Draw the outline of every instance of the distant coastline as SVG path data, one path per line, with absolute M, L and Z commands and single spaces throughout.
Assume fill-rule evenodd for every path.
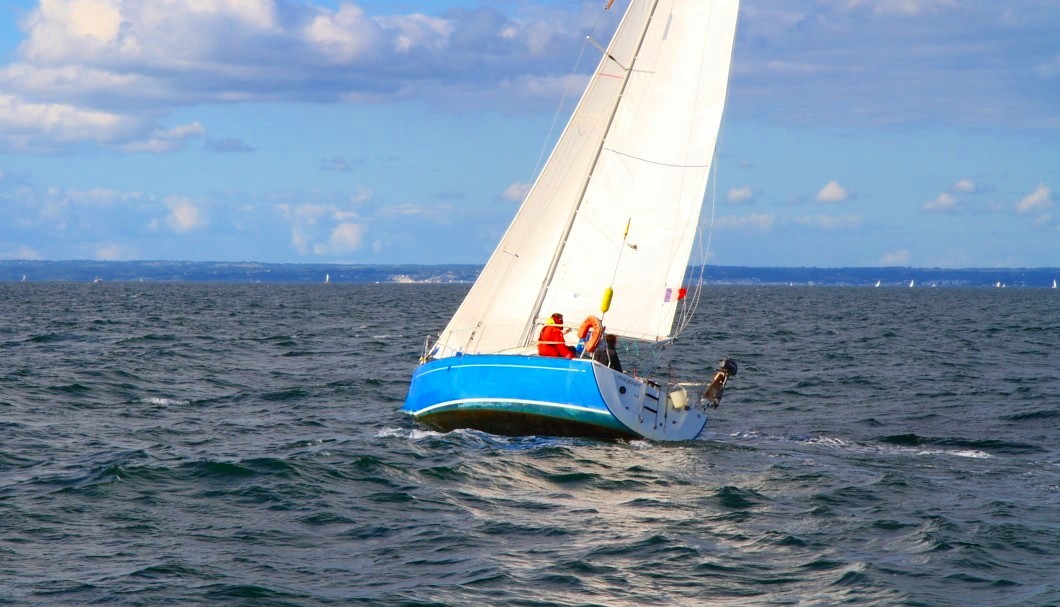
M 473 282 L 481 270 L 482 265 L 468 264 L 417 265 L 225 262 L 149 261 L 102 261 L 80 260 L 64 261 L 0 260 L 0 282 L 141 282 L 310 283 L 447 283 L 460 284 Z M 734 285 L 790 285 L 859 286 L 908 287 L 911 281 L 916 287 L 975 287 L 1050 288 L 1055 280 L 1060 278 L 1060 268 L 975 268 L 963 269 L 896 267 L 854 267 L 844 268 L 708 266 L 703 278 L 707 284 Z M 689 276 L 699 276 L 698 268 L 691 268 Z

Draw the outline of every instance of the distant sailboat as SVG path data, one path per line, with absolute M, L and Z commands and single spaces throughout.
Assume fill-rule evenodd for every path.
M 1053 289 L 1056 289 L 1057 287 L 1057 280 L 1055 279 L 1053 279 L 1052 286 Z
M 327 284 L 331 283 L 330 282 L 330 274 L 326 274 L 324 283 Z
M 913 288 L 915 285 L 915 281 L 910 279 L 909 288 Z
M 880 287 L 881 285 L 881 280 L 878 280 L 875 284 L 874 286 L 876 287 Z

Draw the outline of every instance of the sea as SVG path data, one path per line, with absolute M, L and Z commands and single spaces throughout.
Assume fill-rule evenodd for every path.
M 1050 289 L 721 286 L 708 288 L 691 323 L 668 351 L 673 359 L 653 372 L 705 380 L 723 357 L 740 365 L 701 438 L 682 443 L 495 436 L 473 431 L 438 432 L 416 424 L 399 411 L 427 336 L 441 331 L 469 286 L 424 284 L 45 283 L 0 283 L 0 605 L 240 606 L 610 606 L 659 605 L 1060 606 L 1060 291 Z M 625 349 L 627 370 L 643 352 Z

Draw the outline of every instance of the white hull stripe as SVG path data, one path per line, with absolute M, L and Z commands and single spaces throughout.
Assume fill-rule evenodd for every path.
M 505 399 L 458 399 L 429 406 L 412 413 L 411 414 L 418 417 L 436 409 L 452 407 L 458 407 L 464 404 L 516 404 L 531 405 L 590 413 L 611 417 L 614 416 L 608 411 L 602 411 L 596 408 L 591 408 L 574 405 L 564 404 L 546 401 L 540 401 Z

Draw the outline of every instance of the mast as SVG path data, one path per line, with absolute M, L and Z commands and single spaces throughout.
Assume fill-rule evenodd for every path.
M 652 0 L 652 7 L 644 24 L 632 60 L 627 68 L 611 55 L 610 46 L 614 44 L 614 37 L 604 55 L 622 69 L 624 74 L 622 86 L 611 108 L 604 134 L 597 146 L 592 164 L 578 194 L 577 201 L 567 219 L 559 244 L 555 251 L 526 325 L 521 343 L 527 346 L 533 337 L 534 320 L 541 315 L 541 308 L 567 243 L 568 238 L 595 171 L 619 106 L 629 82 L 629 76 L 636 65 L 639 53 L 658 7 L 659 0 Z M 627 16 L 632 7 L 632 1 L 627 10 Z M 608 8 L 612 5 L 609 1 Z

